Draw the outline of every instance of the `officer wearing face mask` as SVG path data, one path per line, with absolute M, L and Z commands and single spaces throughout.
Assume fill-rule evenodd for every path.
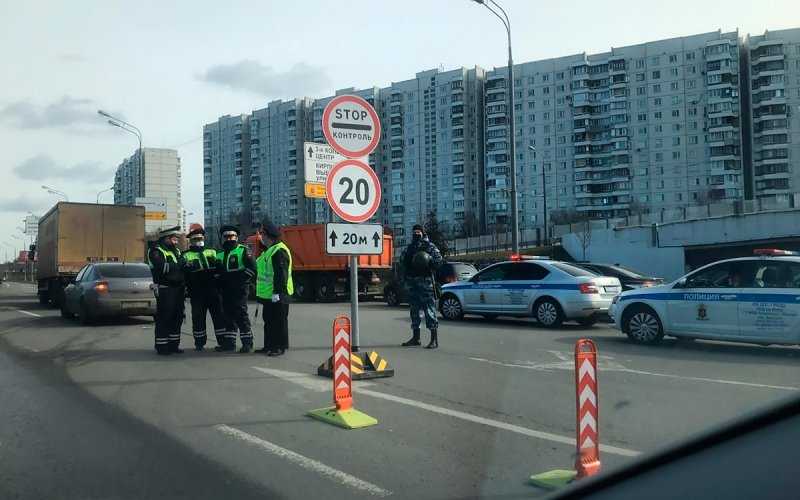
M 178 237 L 181 228 L 177 226 L 163 230 L 159 234 L 159 240 L 150 250 L 148 254 L 148 261 L 153 277 L 153 285 L 157 305 L 155 321 L 155 350 L 160 355 L 179 354 L 184 352 L 179 348 L 180 341 L 180 331 L 183 320 L 185 292 L 184 286 L 183 257 L 178 246 Z
M 238 242 L 239 232 L 238 227 L 227 225 L 221 228 L 221 234 L 223 241 L 223 249 L 217 253 L 220 287 L 224 313 L 226 320 L 226 330 L 222 344 L 214 349 L 218 351 L 235 351 L 236 343 L 236 332 L 238 328 L 242 346 L 239 352 L 244 353 L 253 352 L 253 336 L 247 308 L 247 302 L 250 284 L 256 275 L 255 263 L 247 246 Z
M 184 269 L 188 293 L 192 309 L 192 329 L 196 351 L 202 351 L 207 341 L 206 323 L 207 315 L 210 311 L 218 346 L 223 346 L 226 329 L 226 323 L 222 308 L 222 304 L 215 276 L 218 268 L 217 253 L 213 248 L 205 248 L 205 231 L 202 225 L 195 223 L 190 226 L 190 230 L 187 236 L 189 240 L 189 248 L 183 255 L 185 263 Z
M 280 238 L 281 234 L 280 229 L 269 221 L 265 221 L 259 230 L 259 235 L 262 245 L 266 248 L 259 256 L 257 260 L 257 283 L 256 290 L 257 300 L 263 305 L 264 335 L 264 348 L 257 351 L 270 356 L 282 356 L 288 348 L 288 323 L 289 301 L 294 292 L 292 273 L 292 258 L 291 251 Z
M 426 348 L 438 348 L 438 320 L 436 315 L 434 271 L 442 264 L 443 259 L 439 250 L 426 236 L 423 226 L 416 224 L 413 228 L 413 237 L 412 241 L 403 253 L 401 260 L 404 277 L 408 290 L 412 331 L 412 338 L 401 345 L 408 347 L 420 345 L 420 312 L 424 314 L 426 327 L 430 332 L 430 341 Z

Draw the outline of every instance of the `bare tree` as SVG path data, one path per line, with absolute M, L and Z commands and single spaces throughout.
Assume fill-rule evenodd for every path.
M 582 249 L 582 260 L 587 261 L 586 254 L 591 243 L 592 233 L 591 220 L 587 215 L 582 216 L 582 220 L 577 222 L 577 229 L 576 234 L 581 245 Z
M 463 221 L 461 224 L 461 230 L 460 237 L 470 237 L 475 236 L 479 234 L 479 221 L 474 212 L 469 211 L 465 213 Z

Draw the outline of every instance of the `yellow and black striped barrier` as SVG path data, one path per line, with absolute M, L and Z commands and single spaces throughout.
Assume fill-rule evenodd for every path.
M 366 352 L 355 352 L 351 353 L 351 378 L 354 380 L 361 380 L 375 378 L 390 377 L 394 376 L 394 369 L 391 368 L 387 360 L 379 355 L 376 351 L 370 351 Z M 333 357 L 331 356 L 322 364 L 317 368 L 317 375 L 332 378 Z

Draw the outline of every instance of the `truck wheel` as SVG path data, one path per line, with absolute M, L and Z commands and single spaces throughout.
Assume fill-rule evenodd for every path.
M 319 283 L 316 289 L 316 294 L 317 300 L 323 302 L 330 301 L 334 298 L 335 294 L 335 285 L 333 280 L 329 278 L 323 278 Z
M 541 325 L 548 328 L 555 328 L 561 325 L 564 319 L 564 314 L 559 304 L 554 300 L 550 298 L 546 298 L 538 300 L 534 307 L 534 316 Z
M 638 305 L 630 308 L 624 315 L 621 322 L 622 329 L 630 339 L 634 342 L 642 344 L 653 344 L 657 343 L 663 338 L 664 334 L 663 327 L 657 314 L 649 307 L 642 305 Z
M 384 297 L 387 305 L 391 307 L 395 307 L 399 305 L 399 299 L 397 291 L 392 287 L 388 287 L 384 292 Z
M 306 278 L 299 277 L 295 279 L 294 288 L 294 298 L 299 301 L 313 301 L 313 295 L 311 294 L 310 285 Z

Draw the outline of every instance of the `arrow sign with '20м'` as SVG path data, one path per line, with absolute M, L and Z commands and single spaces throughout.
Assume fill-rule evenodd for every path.
M 324 135 L 329 145 L 342 155 L 351 158 L 358 158 L 370 154 L 377 146 L 380 138 L 381 128 L 378 116 L 374 109 L 367 101 L 360 97 L 351 95 L 342 95 L 334 98 L 327 104 L 324 110 L 322 120 L 322 127 Z
M 383 227 L 379 224 L 357 224 L 335 223 L 326 223 L 326 253 L 334 255 L 379 255 L 383 253 Z

